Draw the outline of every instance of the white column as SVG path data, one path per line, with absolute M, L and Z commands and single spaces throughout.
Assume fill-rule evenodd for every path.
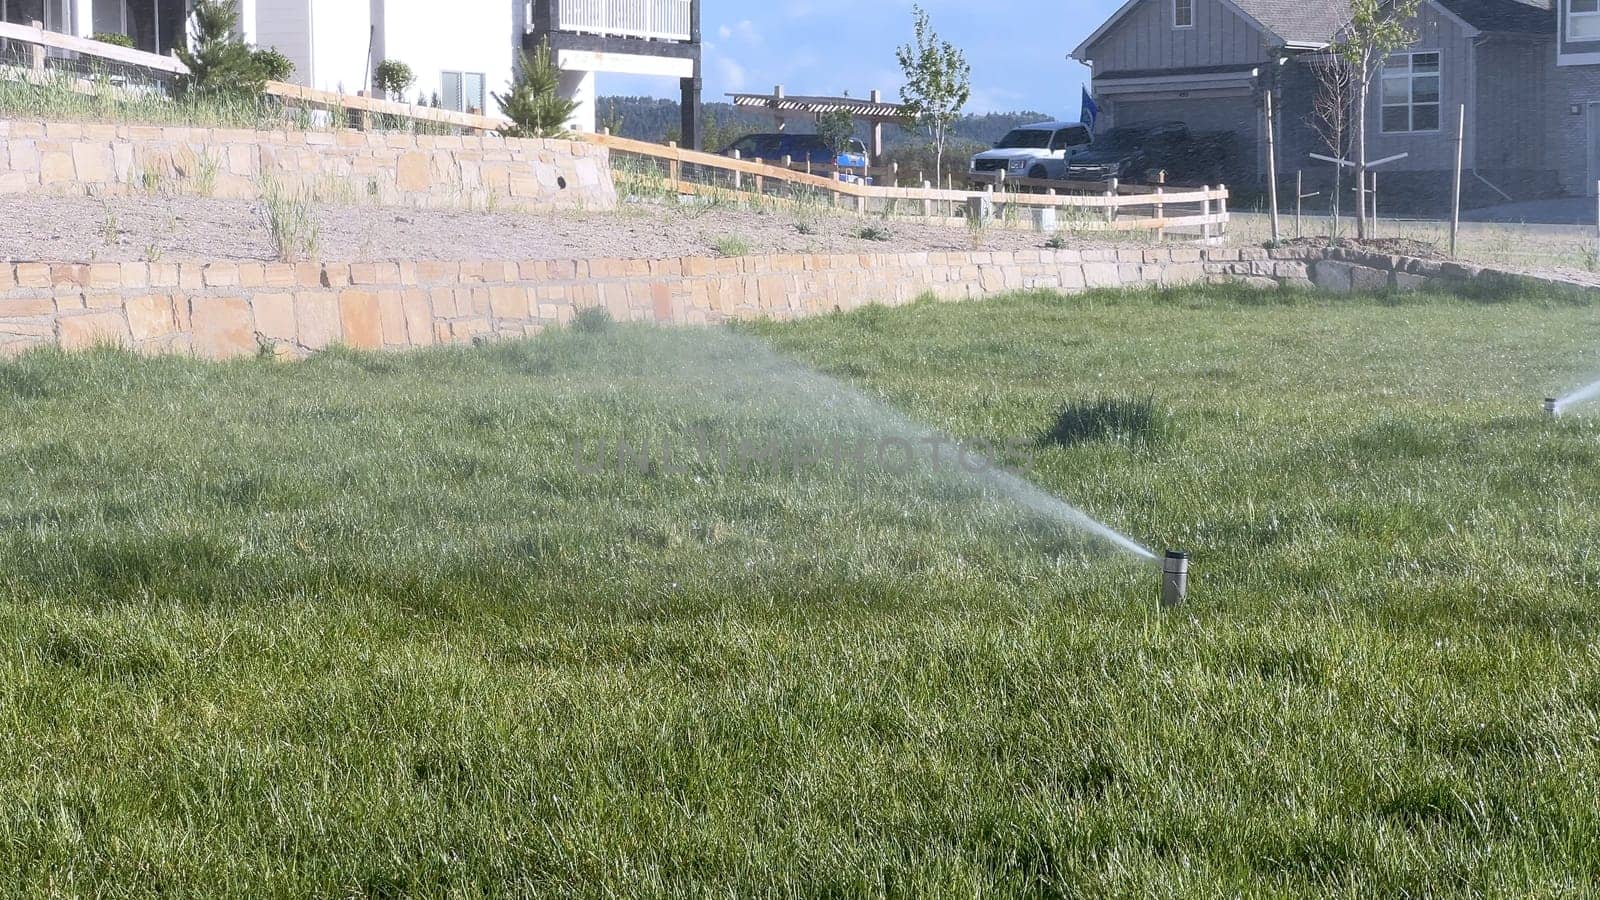
M 257 14 L 256 10 L 257 4 L 256 0 L 239 0 L 238 8 L 239 12 L 239 28 L 241 37 L 244 42 L 252 46 L 256 44 L 258 29 Z
M 591 71 L 562 71 L 559 92 L 563 98 L 574 101 L 577 105 L 567 126 L 570 131 L 593 133 L 596 128 L 596 80 L 595 73 Z
M 93 0 L 71 0 L 71 33 L 79 37 L 89 38 L 94 32 Z

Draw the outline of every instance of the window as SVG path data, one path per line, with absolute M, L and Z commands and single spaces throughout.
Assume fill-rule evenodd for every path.
M 1012 130 L 996 144 L 996 149 L 1046 149 L 1050 146 L 1051 131 L 1030 128 Z
M 1194 26 L 1194 0 L 1173 0 L 1174 28 L 1189 28 Z
M 1389 58 L 1382 72 L 1381 97 L 1381 132 L 1386 133 L 1436 132 L 1440 126 L 1440 54 L 1436 52 L 1399 53 Z
M 458 72 L 444 71 L 441 77 L 441 101 L 444 108 L 460 112 L 483 114 L 485 110 L 485 92 L 486 76 L 482 73 Z
M 1567 24 L 1567 35 L 1570 40 L 1600 40 L 1600 0 L 1570 0 Z
M 1078 126 L 1057 131 L 1052 142 L 1052 150 L 1061 151 L 1089 144 L 1091 140 L 1087 128 Z

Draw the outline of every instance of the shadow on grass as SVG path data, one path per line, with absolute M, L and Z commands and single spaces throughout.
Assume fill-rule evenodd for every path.
M 1094 398 L 1070 401 L 1060 412 L 1038 440 L 1040 446 L 1071 447 L 1094 442 L 1108 442 L 1147 446 L 1164 443 L 1176 437 L 1176 427 L 1170 416 L 1157 405 L 1153 399 Z

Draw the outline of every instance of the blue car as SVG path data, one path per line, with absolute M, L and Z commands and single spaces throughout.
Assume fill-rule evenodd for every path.
M 722 150 L 722 155 L 731 156 L 735 150 L 744 160 L 758 159 L 779 165 L 786 155 L 795 163 L 802 164 L 809 160 L 814 165 L 828 165 L 858 169 L 865 167 L 867 163 L 866 145 L 853 139 L 845 152 L 834 154 L 818 135 L 782 132 L 747 135 Z

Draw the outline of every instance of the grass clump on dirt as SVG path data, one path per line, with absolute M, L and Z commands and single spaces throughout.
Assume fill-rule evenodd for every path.
M 0 366 L 0 885 L 17 894 L 310 895 L 796 895 L 945 896 L 1581 894 L 1600 868 L 1600 656 L 1592 638 L 1600 624 L 1600 412 L 1544 420 L 1537 399 L 1577 383 L 1595 366 L 1600 323 L 1591 304 L 1259 295 L 1212 288 L 1163 293 L 1025 294 L 980 304 L 921 303 L 739 330 L 565 329 L 522 342 L 384 356 L 334 351 L 294 364 L 45 352 Z M 1195 553 L 1190 606 L 1158 614 L 1154 570 L 967 482 L 897 465 L 897 457 L 769 454 L 895 430 L 900 415 L 958 440 L 1031 444 L 1033 481 L 1150 546 Z M 1183 440 L 1035 442 L 1070 398 L 1149 397 Z
M 716 236 L 712 242 L 712 248 L 719 257 L 730 258 L 746 256 L 752 252 L 752 246 L 749 240 L 742 236 L 734 234 Z

